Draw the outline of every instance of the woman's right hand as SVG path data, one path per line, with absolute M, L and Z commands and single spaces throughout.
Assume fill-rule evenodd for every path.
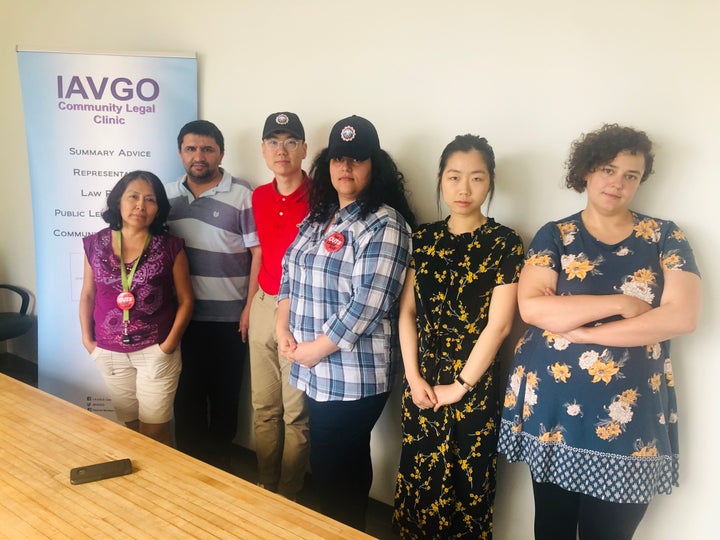
M 93 352 L 97 347 L 97 341 L 90 339 L 83 339 L 83 345 L 86 349 L 91 356 Z
M 647 312 L 653 308 L 653 306 L 638 298 L 624 294 L 617 294 L 619 309 L 619 315 L 625 319 L 634 318 Z M 593 331 L 591 327 L 582 326 L 572 330 L 561 332 L 559 334 L 572 343 L 576 343 L 580 344 L 593 342 Z
M 294 338 L 291 332 L 288 330 L 278 332 L 277 337 L 278 349 L 281 355 L 287 358 L 290 355 L 294 352 L 297 347 L 297 343 Z
M 420 377 L 414 380 L 408 382 L 411 392 L 413 403 L 422 410 L 434 408 L 437 403 L 437 399 L 433 387 L 424 379 Z
M 626 319 L 635 317 L 643 314 L 652 309 L 652 305 L 641 299 L 631 296 L 625 294 L 621 294 L 621 308 L 620 315 Z
M 625 319 L 632 318 L 643 314 L 652 309 L 654 307 L 645 301 L 636 297 L 621 293 L 609 295 L 608 298 L 612 297 L 616 297 L 618 301 L 618 314 Z M 546 287 L 543 292 L 543 296 L 557 296 L 557 293 L 553 289 Z

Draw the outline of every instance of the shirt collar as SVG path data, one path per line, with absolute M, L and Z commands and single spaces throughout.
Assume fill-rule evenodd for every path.
M 296 202 L 304 199 L 307 197 L 309 188 L 310 180 L 306 172 L 303 169 L 303 179 L 301 183 L 295 191 L 288 195 L 284 195 L 280 194 L 277 188 L 277 182 L 276 178 L 273 178 L 273 194 L 275 201 L 280 201 L 283 199 L 287 201 Z
M 361 207 L 360 203 L 356 200 L 336 212 L 336 222 L 340 222 L 345 219 L 350 219 L 360 214 Z
M 200 198 L 214 195 L 217 193 L 230 191 L 232 183 L 232 175 L 221 167 L 219 170 L 223 173 L 220 182 L 215 186 L 204 192 L 200 196 Z M 195 198 L 187 185 L 187 174 L 180 179 L 180 186 L 182 191 L 189 197 Z

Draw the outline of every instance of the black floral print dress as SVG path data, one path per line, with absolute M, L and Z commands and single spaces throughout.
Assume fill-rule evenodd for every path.
M 493 362 L 471 393 L 467 393 L 459 402 L 438 410 L 419 410 L 414 403 L 406 380 L 402 402 L 402 453 L 396 488 L 393 522 L 397 532 L 404 538 L 490 538 L 492 534 L 492 510 L 495 493 L 496 449 L 499 425 L 499 389 L 497 385 L 497 365 Z M 448 231 L 447 220 L 421 226 L 413 236 L 413 254 L 411 265 L 415 271 L 415 291 L 420 371 L 430 384 L 450 384 L 462 370 L 480 334 L 487 324 L 490 303 L 494 287 L 517 282 L 523 259 L 523 246 L 520 237 L 512 230 L 490 219 L 473 233 L 454 235 Z

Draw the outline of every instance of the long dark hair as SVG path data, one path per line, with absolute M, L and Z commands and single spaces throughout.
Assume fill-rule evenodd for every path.
M 120 200 L 122 196 L 127 188 L 128 184 L 135 180 L 142 180 L 149 184 L 153 189 L 158 206 L 158 211 L 153 221 L 149 227 L 150 234 L 157 235 L 165 233 L 168 229 L 166 221 L 170 210 L 170 204 L 166 194 L 164 186 L 158 177 L 153 173 L 146 171 L 137 170 L 128 173 L 120 179 L 112 189 L 107 198 L 106 208 L 101 215 L 103 219 L 113 231 L 122 229 L 122 218 L 120 210 Z
M 382 204 L 386 204 L 398 211 L 413 230 L 417 225 L 416 218 L 407 200 L 405 187 L 404 176 L 388 153 L 381 149 L 377 149 L 371 156 L 372 169 L 370 183 L 360 194 L 357 199 L 360 206 L 360 214 L 363 218 L 378 209 Z M 312 180 L 309 192 L 309 204 L 310 208 L 309 221 L 315 223 L 326 223 L 339 207 L 338 194 L 332 184 L 329 168 L 328 149 L 326 148 L 315 157 L 310 170 Z

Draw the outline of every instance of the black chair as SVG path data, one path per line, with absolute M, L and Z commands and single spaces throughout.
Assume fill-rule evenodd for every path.
M 4 341 L 10 339 L 18 337 L 29 331 L 33 323 L 33 318 L 26 313 L 29 305 L 30 297 L 28 292 L 16 286 L 5 284 L 0 284 L 0 289 L 7 289 L 16 293 L 21 297 L 21 304 L 19 312 L 0 312 L 0 341 Z

